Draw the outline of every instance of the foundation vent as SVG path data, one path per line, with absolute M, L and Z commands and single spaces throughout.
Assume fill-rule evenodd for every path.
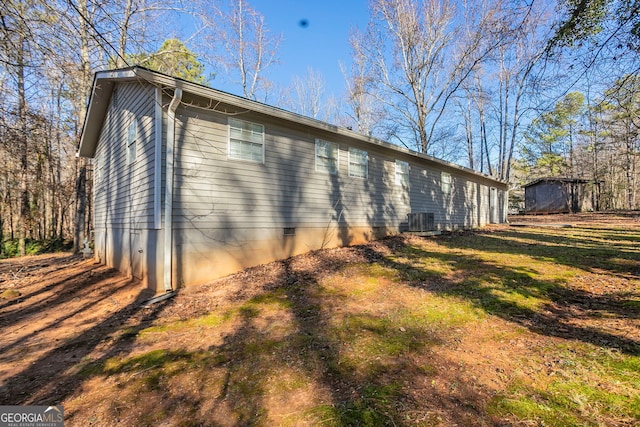
M 435 227 L 434 214 L 432 213 L 420 212 L 408 214 L 408 231 L 415 232 L 434 231 Z

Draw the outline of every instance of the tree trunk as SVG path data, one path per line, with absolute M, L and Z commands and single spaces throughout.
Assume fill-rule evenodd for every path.
M 19 216 L 19 245 L 18 247 L 20 256 L 26 255 L 26 239 L 28 234 L 30 222 L 28 172 L 28 153 L 27 122 L 26 115 L 27 111 L 25 87 L 25 77 L 24 50 L 25 42 L 22 36 L 18 43 L 17 61 L 16 61 L 18 93 L 18 136 L 20 151 L 20 194 L 19 199 L 20 203 Z
M 480 125 L 481 150 L 484 154 L 483 156 L 486 160 L 487 167 L 487 171 L 490 176 L 494 175 L 489 152 L 488 141 L 486 130 L 486 124 L 485 117 L 484 104 L 480 98 L 480 102 L 478 105 Z M 481 163 L 481 172 L 485 172 L 484 171 L 483 167 Z
M 85 228 L 86 206 L 86 159 L 78 159 L 79 169 L 78 175 L 76 181 L 76 211 L 75 220 L 74 237 L 73 252 L 78 254 L 81 249 L 85 239 Z
M 633 208 L 634 187 L 633 183 L 632 162 L 632 144 L 628 136 L 626 139 L 625 167 L 627 194 L 627 209 L 632 210 Z
M 73 251 L 76 253 L 80 251 L 87 235 L 85 231 L 89 226 L 86 221 L 87 213 L 87 160 L 81 158 L 77 160 L 78 172 L 76 179 L 76 209 L 74 229 L 74 236 Z M 89 52 L 89 30 L 85 20 L 81 16 L 79 19 L 80 28 L 82 73 L 81 80 L 80 94 L 78 94 L 78 102 L 76 106 L 78 117 L 76 135 L 80 138 L 85 117 L 84 99 L 89 93 L 91 81 L 91 74 Z M 80 12 L 86 17 L 88 14 L 87 1 L 83 0 L 79 2 Z

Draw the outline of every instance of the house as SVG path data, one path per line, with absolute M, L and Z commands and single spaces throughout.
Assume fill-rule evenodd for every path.
M 593 209 L 593 204 L 591 199 L 592 191 L 589 180 L 572 178 L 542 178 L 531 182 L 523 186 L 525 193 L 525 213 L 530 214 L 557 213 L 574 213 Z
M 245 268 L 321 248 L 360 243 L 394 233 L 410 226 L 438 230 L 475 227 L 506 221 L 507 185 L 488 176 L 345 129 L 240 97 L 138 67 L 96 73 L 78 154 L 94 160 L 94 254 L 98 260 L 137 278 L 150 287 L 162 291 L 204 282 Z

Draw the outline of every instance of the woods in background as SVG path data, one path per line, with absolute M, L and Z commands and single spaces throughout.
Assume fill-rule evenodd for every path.
M 91 238 L 92 165 L 88 160 L 75 157 L 94 71 L 137 64 L 206 85 L 224 81 L 237 85 L 237 94 L 354 129 L 462 165 L 518 185 L 542 176 L 588 178 L 598 189 L 600 209 L 640 209 L 640 0 L 574 0 L 519 2 L 500 0 L 463 2 L 451 0 L 371 0 L 369 24 L 363 29 L 353 28 L 350 40 L 353 56 L 351 64 L 341 64 L 345 78 L 344 93 L 328 93 L 321 72 L 310 68 L 305 76 L 292 76 L 290 87 L 278 87 L 269 78 L 268 70 L 286 69 L 277 56 L 284 36 L 270 31 L 263 15 L 246 0 L 183 2 L 178 1 L 130 0 L 119 2 L 100 0 L 7 0 L 0 12 L 0 257 L 12 253 L 25 254 L 32 239 L 53 245 L 72 240 L 76 251 Z M 195 36 L 174 37 L 186 19 L 193 23 Z

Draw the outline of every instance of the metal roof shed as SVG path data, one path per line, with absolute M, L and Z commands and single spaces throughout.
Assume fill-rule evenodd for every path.
M 588 186 L 590 180 L 575 178 L 540 178 L 523 186 L 525 193 L 525 213 L 530 214 L 567 213 L 573 213 L 592 209 L 591 201 L 589 196 L 590 192 Z

